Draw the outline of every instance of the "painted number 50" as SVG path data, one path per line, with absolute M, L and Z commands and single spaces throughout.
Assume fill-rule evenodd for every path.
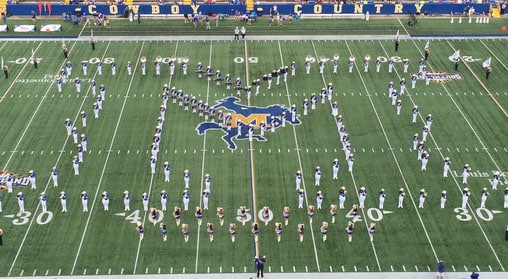
M 247 60 L 248 63 L 258 63 L 258 57 L 248 57 Z M 245 62 L 245 59 L 242 57 L 235 57 L 234 60 L 234 62 L 240 64 Z

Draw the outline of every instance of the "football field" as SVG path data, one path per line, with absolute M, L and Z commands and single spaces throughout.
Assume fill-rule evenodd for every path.
M 0 78 L 0 166 L 2 187 L 10 171 L 21 185 L 0 192 L 2 207 L 0 226 L 4 231 L 0 262 L 0 276 L 219 273 L 254 272 L 253 257 L 267 255 L 266 272 L 411 272 L 434 271 L 439 258 L 447 261 L 447 272 L 504 271 L 508 266 L 508 247 L 506 242 L 508 169 L 508 92 L 506 85 L 508 51 L 505 38 L 409 38 L 401 28 L 401 46 L 395 51 L 393 37 L 346 36 L 276 38 L 261 36 L 235 41 L 227 37 L 189 37 L 185 39 L 99 38 L 94 51 L 87 39 L 6 41 L 0 44 L 1 59 L 9 68 L 9 78 Z M 429 113 L 434 117 L 424 148 L 430 156 L 425 171 L 412 145 L 416 132 L 420 138 Z M 351 172 L 333 112 L 336 101 L 355 158 Z M 89 139 L 77 176 L 72 165 L 81 133 Z M 425 67 L 429 82 L 420 77 L 412 89 L 411 76 L 417 73 L 427 43 L 430 51 Z M 406 90 L 395 99 L 401 101 L 400 115 L 387 92 L 390 80 L 398 92 L 403 78 L 407 81 Z M 204 208 L 205 174 L 211 177 L 209 208 L 203 210 L 201 226 L 195 217 L 196 207 Z M 151 172 L 152 145 L 158 124 L 161 129 L 155 173 Z M 96 81 L 96 95 L 103 84 L 106 94 L 96 119 L 92 81 Z M 339 188 L 346 187 L 345 209 L 339 209 L 334 223 L 329 208 L 339 203 Z M 56 79 L 70 61 L 73 70 L 59 93 Z M 192 97 L 211 108 L 207 118 L 193 112 Z M 287 77 L 274 75 L 270 90 L 262 77 L 288 65 Z M 367 191 L 364 206 L 354 214 L 350 212 L 363 188 Z M 69 118 L 77 129 L 78 141 L 66 133 L 65 119 Z M 142 193 L 149 197 L 149 208 L 159 209 L 155 219 L 143 207 Z M 164 119 L 159 121 L 165 84 L 169 93 Z M 197 64 L 212 68 L 210 77 L 198 77 Z M 32 190 L 27 176 L 30 169 L 36 173 L 37 188 Z M 493 71 L 487 80 L 483 63 L 490 57 Z M 337 180 L 332 178 L 332 163 L 337 158 L 340 164 Z M 68 212 L 63 212 L 59 194 L 66 191 Z M 491 187 L 494 172 L 502 173 L 496 191 Z M 161 209 L 161 193 L 164 189 L 168 195 L 166 212 Z M 189 210 L 184 211 L 183 190 L 190 192 Z M 176 206 L 182 209 L 179 226 L 171 213 Z M 442 177 L 445 157 L 452 162 L 447 177 Z M 165 180 L 163 164 L 166 160 L 171 166 L 169 182 Z M 40 200 L 42 191 L 47 194 L 47 210 L 43 212 Z M 130 209 L 125 211 L 123 193 L 130 192 Z M 51 171 L 54 166 L 58 171 L 58 187 L 54 187 Z M 88 212 L 83 212 L 81 193 L 86 190 Z M 465 164 L 472 169 L 465 185 L 462 178 Z M 378 205 L 381 188 L 387 193 L 383 208 Z M 103 192 L 110 194 L 109 210 L 104 210 Z M 348 241 L 346 226 L 354 223 L 352 242 Z M 207 223 L 214 223 L 213 242 L 208 238 Z M 17 193 L 24 194 L 24 212 L 20 212 Z M 290 207 L 288 225 L 284 225 L 283 207 Z M 277 222 L 283 223 L 280 242 L 274 229 Z M 481 207 L 482 188 L 489 192 L 485 207 Z M 224 225 L 220 224 L 216 209 L 224 208 Z M 228 229 L 233 222 L 237 226 L 234 243 Z M 322 170 L 319 186 L 315 186 L 315 168 Z M 451 54 L 461 51 L 457 71 Z M 252 231 L 253 222 L 260 224 L 257 242 Z M 469 199 L 463 208 L 463 188 L 469 188 Z M 368 229 L 374 222 L 377 229 L 371 242 Z M 161 224 L 167 224 L 167 242 L 162 239 Z M 188 242 L 183 239 L 182 224 L 188 224 Z M 321 226 L 328 221 L 328 234 L 324 242 Z M 318 191 L 323 195 L 322 209 L 316 208 Z M 330 96 L 320 94 L 331 83 L 334 88 Z M 232 119 L 230 127 L 222 124 L 221 114 Z M 442 191 L 448 191 L 444 209 L 440 206 Z M 225 75 L 233 77 L 231 89 L 226 89 Z M 300 209 L 298 186 L 306 195 Z M 402 209 L 398 205 L 400 189 L 405 193 Z M 412 123 L 412 108 L 418 106 L 416 123 Z M 297 230 L 299 224 L 306 226 L 302 240 Z M 185 188 L 184 169 L 190 176 L 189 188 Z M 420 191 L 426 192 L 425 203 L 420 208 Z M 181 98 L 170 93 L 172 88 L 183 91 Z M 295 185 L 297 170 L 302 173 L 300 186 Z M 88 117 L 85 128 L 80 117 L 83 110 Z M 313 219 L 308 217 L 308 206 L 315 207 Z M 62 43 L 68 48 L 68 59 L 63 58 Z M 404 74 L 403 59 L 409 59 L 409 68 Z M 144 235 L 141 241 L 138 225 L 144 224 Z M 218 69 L 224 75 L 219 83 L 215 79 Z M 161 75 L 156 75 L 156 61 L 160 62 Z M 76 77 L 82 81 L 79 93 L 75 84 Z M 297 63 L 294 77 L 291 73 L 291 62 Z M 260 78 L 259 95 L 253 82 Z M 371 57 L 366 71 L 364 64 L 365 56 Z M 174 74 L 170 74 L 170 61 L 175 63 Z M 188 64 L 188 74 L 183 73 L 182 64 Z M 236 78 L 243 82 L 237 93 Z M 146 59 L 145 76 L 140 61 Z M 246 209 L 242 218 L 238 211 L 242 206 Z M 250 99 L 244 88 L 251 85 Z M 315 110 L 312 106 L 313 92 L 316 96 Z M 296 106 L 296 115 L 291 114 L 291 105 Z M 98 72 L 98 62 L 102 62 L 102 74 Z M 32 56 L 37 56 L 37 69 L 33 63 Z M 81 63 L 87 63 L 86 76 Z M 304 113 L 305 99 L 310 105 Z M 311 70 L 306 74 L 306 60 Z M 334 57 L 338 64 L 334 74 Z M 389 60 L 394 64 L 389 73 Z

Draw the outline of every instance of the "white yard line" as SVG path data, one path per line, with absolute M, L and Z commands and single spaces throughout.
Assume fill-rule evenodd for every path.
M 378 266 L 378 270 L 382 272 L 382 269 L 376 249 L 373 241 L 370 241 L 372 249 L 373 252 Z M 355 190 L 357 198 L 358 198 L 358 195 L 359 189 L 352 171 L 351 173 L 350 173 Z M 363 219 L 367 232 L 369 231 L 369 225 L 367 221 L 367 218 L 363 218 Z M 312 46 L 315 54 L 315 57 L 319 57 L 318 53 L 317 52 L 313 41 L 311 41 Z M 324 77 L 324 74 L 321 74 L 322 79 L 325 87 L 327 86 L 327 84 Z M 364 208 L 361 208 L 362 214 L 363 216 L 367 216 L 365 213 Z M 332 106 L 332 101 L 328 101 L 331 109 Z M 333 119 L 335 123 L 335 121 L 337 120 Z M 339 141 L 341 140 L 340 138 Z
M 304 190 L 306 194 L 305 197 L 305 202 L 308 208 L 309 205 L 308 200 L 308 193 L 305 186 L 305 176 L 303 170 L 302 162 L 298 142 L 295 125 L 291 125 L 293 131 L 297 156 L 299 165 L 299 169 L 302 170 L 302 182 L 301 182 Z M 309 228 L 312 236 L 312 240 L 313 244 L 315 258 L 318 272 L 320 271 L 320 267 L 319 260 L 316 243 L 315 238 L 314 231 L 312 228 L 312 224 L 309 223 Z M 289 108 L 290 108 L 292 104 L 291 101 L 288 86 L 287 81 L 284 81 L 285 85 L 285 90 L 286 90 Z M 284 63 L 280 41 L 277 41 L 281 60 L 281 65 L 284 66 Z
M 31 229 L 33 223 L 36 218 L 32 218 L 26 231 L 21 243 L 18 248 L 16 255 L 12 263 L 8 273 L 9 277 L 23 248 L 27 237 Z M 74 124 L 79 117 L 82 107 L 83 107 L 91 88 L 90 86 L 85 96 L 82 101 L 79 109 L 74 118 Z M 54 165 L 57 166 L 60 161 L 61 157 L 63 156 L 64 152 L 60 152 Z M 67 143 L 70 136 L 66 136 L 64 143 L 61 149 L 62 150 L 64 149 Z M 44 191 L 46 191 L 50 183 L 51 179 L 52 178 L 48 178 L 45 186 Z M 40 203 L 38 203 L 33 216 L 37 215 L 40 205 Z M 52 82 L 49 86 L 47 91 L 45 95 L 47 95 L 53 84 Z M 104 57 L 109 47 L 110 43 L 108 44 L 102 58 Z M 41 98 L 41 104 L 43 102 L 45 98 Z M 97 74 L 97 72 L 95 72 L 94 79 Z M 64 62 L 60 68 L 62 67 L 65 61 Z M 71 51 L 74 46 L 72 46 Z M 30 125 L 28 123 L 27 127 Z
M 428 232 L 421 216 L 419 212 L 411 191 L 396 155 L 392 148 L 392 146 L 384 127 L 384 126 L 379 116 L 379 114 L 375 106 L 370 93 L 365 82 L 363 78 L 360 70 L 355 59 L 355 67 L 358 74 L 362 82 L 362 84 L 368 96 L 369 101 L 373 110 L 375 114 L 386 141 L 390 149 L 390 152 L 393 158 L 402 179 L 412 204 L 417 214 L 418 218 L 426 237 L 437 262 L 440 260 L 433 245 Z M 346 41 L 346 45 L 349 51 L 350 55 L 352 55 L 352 52 L 347 42 Z
M 463 117 L 465 121 L 473 132 L 478 141 L 482 146 L 487 154 L 498 170 L 502 171 L 500 168 L 478 135 L 466 117 L 463 112 L 455 101 L 450 93 L 444 84 L 442 84 L 443 89 L 445 90 L 459 112 Z M 473 211 L 469 202 L 468 206 L 470 210 L 470 214 L 473 216 L 483 235 L 495 257 L 502 270 L 505 271 L 505 269 L 498 256 L 490 241 L 478 219 L 476 215 L 474 209 Z M 436 149 L 440 155 L 444 161 L 444 156 L 439 148 L 438 144 L 435 140 L 432 132 L 431 131 L 430 136 L 434 142 L 437 148 Z M 462 190 L 455 176 L 451 175 L 460 193 Z M 380 44 L 387 56 L 389 56 L 381 42 Z M 415 105 L 415 102 L 409 94 L 410 101 Z M 395 67 L 395 71 L 400 78 L 397 70 Z M 419 49 L 414 41 L 413 42 L 418 50 Z M 423 118 L 420 113 L 420 117 L 423 122 Z M 432 67 L 429 63 L 429 68 L 432 69 Z M 419 52 L 423 55 L 420 49 Z M 447 41 L 448 45 L 450 43 Z M 449 46 L 453 49 L 451 45 Z
M 108 152 L 106 157 L 102 171 L 100 176 L 92 203 L 90 213 L 89 211 L 88 216 L 78 248 L 71 271 L 71 275 L 74 275 L 74 273 L 81 250 L 88 228 L 93 212 L 95 207 L 94 206 L 97 200 L 106 170 L 111 152 Z M 119 126 L 122 118 L 123 114 L 128 98 L 124 98 L 120 113 L 115 127 L 109 148 L 111 150 L 114 144 Z M 130 81 L 125 95 L 128 96 L 131 90 L 132 83 L 135 75 L 137 71 L 138 63 L 136 63 L 133 70 L 133 74 Z M 145 42 L 143 42 L 141 47 L 137 59 L 134 61 L 139 61 Z
M 207 134 L 206 131 L 203 135 L 202 157 L 201 174 L 200 178 L 199 207 L 202 207 L 202 196 L 204 180 L 205 170 L 205 166 L 206 144 L 206 138 Z M 197 230 L 196 242 L 197 240 L 196 247 L 195 273 L 198 273 L 199 254 L 200 240 L 200 231 L 201 226 L 198 225 Z M 209 60 L 208 65 L 212 65 L 213 42 L 210 40 Z M 209 99 L 210 85 L 211 81 L 207 79 L 207 87 L 206 94 L 205 103 L 208 103 Z
M 496 52 L 492 51 L 481 39 L 479 40 L 482 45 L 486 48 L 491 55 L 492 56 L 497 60 L 500 65 L 502 65 L 505 70 L 508 70 L 508 67 L 502 62 L 503 60 L 498 57 L 495 53 Z

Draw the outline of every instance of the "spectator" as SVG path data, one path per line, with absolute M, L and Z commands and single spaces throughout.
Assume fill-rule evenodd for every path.
M 470 276 L 471 279 L 478 279 L 479 277 L 479 273 L 473 272 L 472 273 Z

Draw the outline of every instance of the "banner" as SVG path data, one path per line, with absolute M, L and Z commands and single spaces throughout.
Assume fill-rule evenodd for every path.
M 50 24 L 46 25 L 41 25 L 40 31 L 43 32 L 58 32 L 62 31 L 61 25 L 59 24 Z
M 14 30 L 14 32 L 35 32 L 35 25 L 15 25 Z
M 0 25 L 0 32 L 7 32 L 8 30 L 8 26 L 6 25 Z

